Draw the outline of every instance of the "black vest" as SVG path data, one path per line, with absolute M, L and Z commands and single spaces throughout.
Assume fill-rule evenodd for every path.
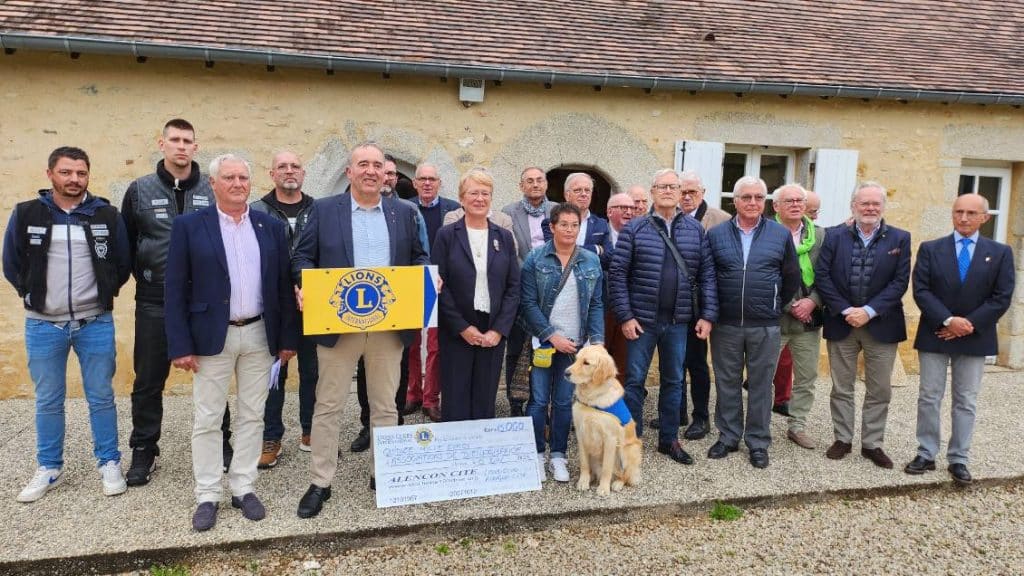
M 51 208 L 38 199 L 17 204 L 17 247 L 19 254 L 23 255 L 18 273 L 18 292 L 27 308 L 42 314 L 46 299 L 48 255 L 52 234 L 53 216 Z M 115 246 L 124 240 L 117 237 L 119 218 L 118 210 L 109 204 L 97 208 L 91 216 L 80 213 L 75 214 L 76 219 L 83 229 L 88 243 L 98 290 L 99 303 L 104 310 L 112 310 L 114 297 L 118 294 L 120 285 L 115 254 Z M 27 294 L 31 294 L 30 302 L 24 301 Z
M 854 225 L 852 232 L 854 239 L 852 247 L 852 260 L 850 270 L 850 275 L 848 280 L 851 291 L 850 303 L 856 307 L 861 307 L 867 304 L 869 299 L 868 292 L 875 264 L 875 247 L 877 240 L 881 235 L 882 229 L 878 230 L 867 246 L 864 245 Z

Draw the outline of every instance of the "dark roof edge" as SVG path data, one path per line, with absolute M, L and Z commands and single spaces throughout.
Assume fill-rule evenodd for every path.
M 638 88 L 653 90 L 742 93 L 894 100 L 978 104 L 1024 105 L 1024 94 L 931 90 L 891 87 L 873 87 L 776 82 L 745 81 L 583 73 L 572 73 L 464 64 L 421 63 L 379 59 L 290 53 L 268 50 L 259 50 L 67 36 L 52 36 L 0 31 L 0 47 L 5 50 L 56 51 L 72 55 L 83 53 L 215 62 L 220 61 L 250 64 L 320 69 L 330 71 L 374 72 L 388 74 L 402 74 L 550 84 L 560 83 L 581 85 Z

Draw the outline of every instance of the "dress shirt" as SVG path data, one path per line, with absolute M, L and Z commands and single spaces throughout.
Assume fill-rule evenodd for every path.
M 528 222 L 530 233 L 531 248 L 539 247 L 545 243 L 542 222 L 546 217 L 543 213 L 537 216 L 528 216 Z
M 353 196 L 352 201 L 352 222 L 353 256 L 355 267 L 379 267 L 390 266 L 390 236 L 385 216 L 383 212 L 381 198 L 375 206 L 368 208 L 361 208 Z
M 961 241 L 962 239 L 967 238 L 972 241 L 967 247 L 970 258 L 973 259 L 973 258 L 980 234 L 979 231 L 975 231 L 971 236 L 963 236 L 958 232 L 954 230 L 953 234 L 954 248 L 955 254 L 959 259 L 960 252 L 963 248 Z
M 252 318 L 263 313 L 261 264 L 259 244 L 254 231 L 248 207 L 237 223 L 235 218 L 222 212 L 218 206 L 218 218 L 221 235 L 224 247 L 230 282 L 230 320 L 237 321 Z
M 588 220 L 590 213 L 589 209 L 585 214 L 581 215 L 580 227 L 576 241 L 576 246 L 584 246 L 586 240 L 589 221 Z
M 480 312 L 490 313 L 490 303 L 487 270 L 488 247 L 487 243 L 489 232 L 489 228 L 479 229 L 470 228 L 466 227 L 468 239 L 471 249 L 476 275 L 475 280 L 474 303 L 474 309 Z
M 734 220 L 734 224 L 738 229 L 741 241 L 744 265 L 746 265 L 752 243 L 753 237 L 761 221 L 761 217 L 759 217 L 757 223 L 753 226 L 749 232 L 745 231 L 742 227 L 740 227 L 738 218 Z

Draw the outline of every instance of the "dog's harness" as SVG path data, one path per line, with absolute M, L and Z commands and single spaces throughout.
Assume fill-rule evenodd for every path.
M 625 426 L 632 421 L 632 417 L 624 400 L 624 398 L 619 398 L 616 402 L 606 407 L 600 407 L 592 406 L 595 408 L 609 413 L 615 416 L 619 419 L 621 425 Z

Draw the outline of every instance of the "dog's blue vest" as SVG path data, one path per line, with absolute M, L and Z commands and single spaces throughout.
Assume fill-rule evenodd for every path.
M 624 426 L 632 421 L 632 417 L 624 400 L 624 398 L 620 398 L 616 402 L 609 406 L 604 408 L 594 407 L 598 409 L 610 413 L 618 418 L 622 426 Z

